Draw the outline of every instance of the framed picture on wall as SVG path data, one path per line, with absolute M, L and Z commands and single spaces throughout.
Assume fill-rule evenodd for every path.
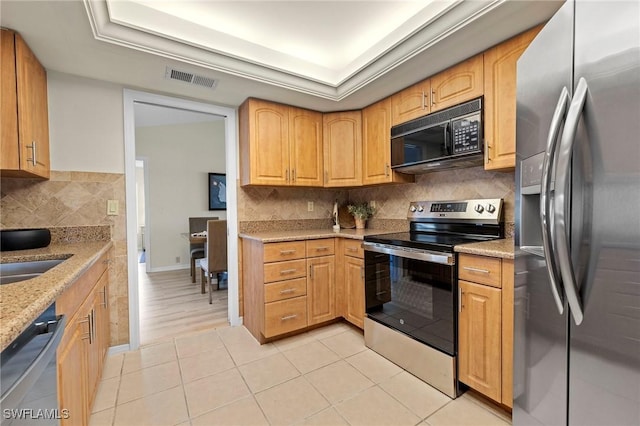
M 226 210 L 226 174 L 212 173 L 208 173 L 209 202 L 209 210 Z

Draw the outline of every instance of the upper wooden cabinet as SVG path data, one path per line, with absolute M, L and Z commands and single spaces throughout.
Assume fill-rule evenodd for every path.
M 431 99 L 431 79 L 426 79 L 391 96 L 391 125 L 394 126 L 420 117 L 430 113 Z
M 517 60 L 543 26 L 538 26 L 490 49 L 484 53 L 484 97 L 485 101 L 484 120 L 485 150 L 485 170 L 512 170 L 515 166 L 516 102 L 516 78 Z
M 322 126 L 322 113 L 298 108 L 290 107 L 289 112 L 289 135 L 291 178 L 290 183 L 297 186 L 323 186 L 323 149 Z
M 240 113 L 241 185 L 271 185 L 322 186 L 322 113 L 296 108 L 276 103 L 250 98 L 240 106 Z
M 431 113 L 483 95 L 483 55 L 481 54 L 473 57 L 431 77 L 431 89 L 432 93 L 431 106 Z
M 391 130 L 392 108 L 392 98 L 387 98 L 365 108 L 362 112 L 363 159 L 362 174 L 362 183 L 365 185 L 392 182 L 414 182 L 413 176 L 396 173 L 391 168 L 391 141 L 390 134 Z
M 1 67 L 0 98 L 1 120 L 0 131 L 2 155 L 0 159 L 0 172 L 3 176 L 16 177 L 33 177 L 50 178 L 48 111 L 46 71 L 24 41 L 20 35 L 10 30 L 0 29 L 1 56 L 0 61 Z
M 324 187 L 335 187 L 356 186 L 362 184 L 362 114 L 360 110 L 343 112 L 323 114 L 324 182 Z

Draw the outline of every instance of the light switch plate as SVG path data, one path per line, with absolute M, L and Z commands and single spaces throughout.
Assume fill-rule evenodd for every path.
M 107 215 L 118 215 L 119 209 L 119 204 L 118 200 L 108 200 L 107 203 Z

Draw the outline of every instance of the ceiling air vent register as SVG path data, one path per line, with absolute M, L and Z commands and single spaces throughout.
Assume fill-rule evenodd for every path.
M 212 89 L 216 89 L 215 88 L 217 84 L 217 80 L 207 77 L 199 75 L 194 74 L 189 72 L 181 71 L 167 66 L 165 74 L 165 78 L 171 80 L 175 80 Z

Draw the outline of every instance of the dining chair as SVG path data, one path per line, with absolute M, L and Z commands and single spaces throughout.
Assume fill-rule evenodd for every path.
M 205 282 L 209 284 L 209 303 L 212 304 L 212 292 L 214 288 L 213 278 L 215 278 L 215 290 L 219 289 L 221 277 L 227 270 L 227 220 L 211 220 L 207 222 L 207 233 L 206 254 L 204 258 L 199 260 L 201 271 L 201 293 L 205 294 Z
M 190 244 L 190 271 L 192 279 L 192 283 L 196 283 L 196 263 L 197 259 L 205 258 L 205 249 L 204 244 L 200 243 L 201 244 Z M 189 217 L 189 237 L 194 233 L 202 232 L 207 229 L 207 220 L 217 220 L 219 217 Z

